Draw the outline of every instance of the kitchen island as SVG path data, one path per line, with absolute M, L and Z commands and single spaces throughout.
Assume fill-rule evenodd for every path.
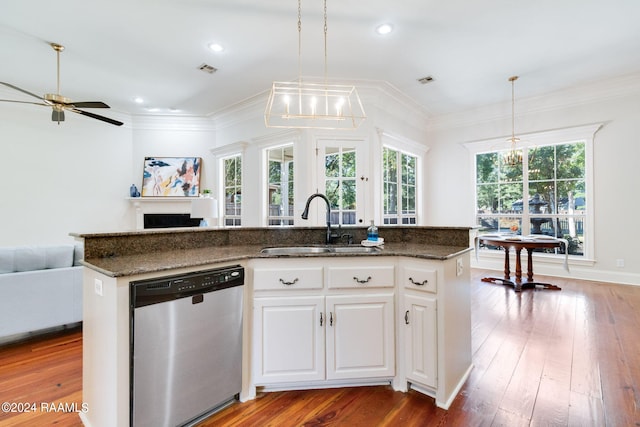
M 83 400 L 89 405 L 89 412 L 81 415 L 86 426 L 130 425 L 130 282 L 239 264 L 246 269 L 243 320 L 243 371 L 241 401 L 255 398 L 257 389 L 272 390 L 349 385 L 392 384 L 395 389 L 404 391 L 411 387 L 434 397 L 438 406 L 447 408 L 468 376 L 471 366 L 469 274 L 470 229 L 463 227 L 380 227 L 380 233 L 385 239 L 384 249 L 371 253 L 298 253 L 291 255 L 261 254 L 262 248 L 278 246 L 324 245 L 325 228 L 304 228 L 176 229 L 110 233 L 73 234 L 85 243 L 84 304 Z M 299 326 L 297 338 L 292 332 L 269 328 L 277 320 L 281 324 Z M 356 242 L 364 238 L 365 229 L 350 229 Z M 301 342 L 313 343 L 310 348 Z

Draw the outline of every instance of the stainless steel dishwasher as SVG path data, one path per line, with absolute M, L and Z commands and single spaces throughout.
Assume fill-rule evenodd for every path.
M 240 265 L 155 279 L 130 282 L 131 319 L 131 383 L 131 425 L 135 427 L 148 426 L 182 426 L 194 424 L 237 398 L 241 389 L 242 331 L 242 310 L 244 270 Z

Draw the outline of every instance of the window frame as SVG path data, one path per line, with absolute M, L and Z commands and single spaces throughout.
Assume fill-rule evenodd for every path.
M 262 222 L 265 226 L 272 227 L 293 227 L 295 224 L 295 214 L 296 192 L 295 178 L 297 173 L 296 162 L 296 145 L 294 139 L 289 141 L 265 145 L 262 147 L 262 178 L 263 184 L 261 187 L 264 200 L 262 204 L 263 208 Z M 293 199 L 292 206 L 294 211 L 292 215 L 271 216 L 270 211 L 270 199 L 268 195 L 270 183 L 269 180 L 269 158 L 268 154 L 269 150 L 291 147 L 293 154 L 293 170 L 290 178 L 293 182 Z M 290 221 L 292 224 L 270 224 L 271 221 Z
M 381 129 L 377 129 L 379 144 L 373 160 L 379 172 L 376 176 L 376 193 L 373 198 L 376 204 L 377 220 L 380 224 L 391 227 L 396 226 L 409 226 L 414 225 L 419 226 L 424 224 L 426 216 L 425 208 L 427 183 L 425 181 L 426 174 L 425 167 L 427 154 L 429 150 L 428 146 L 399 135 Z M 416 215 L 415 224 L 402 224 L 399 216 L 399 224 L 384 224 L 384 159 L 383 152 L 384 148 L 390 149 L 416 158 L 416 173 L 415 180 L 416 184 L 415 195 L 415 209 Z
M 383 144 L 381 148 L 381 162 L 382 168 L 381 187 L 381 224 L 388 226 L 401 226 L 418 225 L 420 216 L 418 209 L 421 181 L 419 177 L 421 169 L 421 159 L 419 155 L 405 150 L 399 149 L 389 144 Z M 393 151 L 396 155 L 396 176 L 397 180 L 395 184 L 398 190 L 397 195 L 398 204 L 396 214 L 385 214 L 384 208 L 385 198 L 385 189 L 386 185 L 384 178 L 386 165 L 384 162 L 384 150 Z M 403 167 L 402 156 L 409 156 L 415 159 L 414 194 L 414 213 L 411 215 L 403 213 L 404 206 L 403 205 L 402 177 L 403 173 L 402 168 Z M 396 219 L 397 223 L 386 223 L 387 219 L 391 220 Z M 409 222 L 404 223 L 404 219 L 414 220 L 413 224 Z
M 554 146 L 573 143 L 583 142 L 585 153 L 585 169 L 584 174 L 586 206 L 584 214 L 584 232 L 583 255 L 570 255 L 573 259 L 586 260 L 592 260 L 594 256 L 594 213 L 593 148 L 595 133 L 601 128 L 602 123 L 519 135 L 521 140 L 517 144 L 517 148 L 534 149 L 539 146 Z M 477 155 L 483 153 L 502 152 L 511 148 L 505 137 L 463 143 L 471 155 L 472 172 L 471 176 L 473 196 L 473 223 L 476 224 L 478 215 L 477 210 Z M 498 217 L 520 217 L 523 223 L 529 223 L 531 218 L 539 216 L 550 217 L 567 216 L 556 213 L 552 214 L 531 214 L 524 208 L 522 214 L 505 213 L 491 215 Z M 522 175 L 523 189 L 522 200 L 529 200 L 529 185 L 528 166 L 528 156 L 523 154 L 523 171 Z M 560 256 L 551 254 L 547 255 L 538 254 L 534 256 L 546 256 L 555 257 Z M 490 251 L 482 251 L 486 254 Z
M 219 160 L 221 176 L 221 194 L 220 199 L 222 202 L 220 203 L 222 212 L 221 219 L 221 225 L 224 227 L 242 227 L 242 197 L 239 203 L 233 203 L 240 206 L 240 215 L 228 215 L 226 208 L 227 207 L 226 192 L 227 188 L 226 183 L 226 161 L 236 158 L 240 160 L 240 181 L 239 185 L 235 185 L 234 188 L 240 188 L 240 196 L 243 192 L 243 181 L 244 176 L 243 169 L 244 162 L 242 153 L 235 153 L 237 154 L 228 155 L 220 158 Z M 228 219 L 234 222 L 233 224 L 227 224 Z

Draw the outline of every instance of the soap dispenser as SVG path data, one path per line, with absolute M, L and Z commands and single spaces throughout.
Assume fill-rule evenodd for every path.
M 378 229 L 376 225 L 374 224 L 374 220 L 371 220 L 370 223 L 371 225 L 368 227 L 367 232 L 367 240 L 369 241 L 373 241 L 377 242 L 378 240 Z

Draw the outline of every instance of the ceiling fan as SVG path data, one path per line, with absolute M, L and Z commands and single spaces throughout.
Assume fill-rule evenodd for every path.
M 50 43 L 51 47 L 57 52 L 57 92 L 54 94 L 46 94 L 42 97 L 23 89 L 8 83 L 0 82 L 1 84 L 40 100 L 42 102 L 33 102 L 13 100 L 0 99 L 0 102 L 5 102 L 22 103 L 46 106 L 52 107 L 52 120 L 59 123 L 65 120 L 65 110 L 79 114 L 108 123 L 118 126 L 122 126 L 122 122 L 79 109 L 80 108 L 110 108 L 106 103 L 98 101 L 80 102 L 72 102 L 71 99 L 65 97 L 60 94 L 60 53 L 64 50 L 64 46 L 54 43 Z

